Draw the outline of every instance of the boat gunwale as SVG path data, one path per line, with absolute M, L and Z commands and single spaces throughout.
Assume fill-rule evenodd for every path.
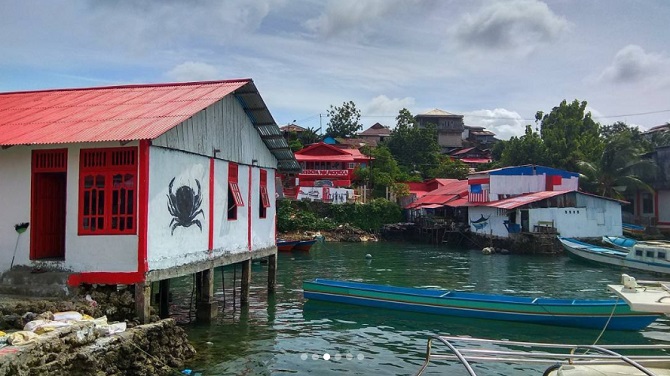
M 305 284 L 311 284 L 333 288 L 364 291 L 405 296 L 440 299 L 445 302 L 461 300 L 468 302 L 478 302 L 502 304 L 509 304 L 533 306 L 578 307 L 584 307 L 591 306 L 595 307 L 614 306 L 623 308 L 628 306 L 623 300 L 617 299 L 568 299 L 540 298 L 509 296 L 493 294 L 474 293 L 461 291 L 449 290 L 429 290 L 447 293 L 455 293 L 461 296 L 435 296 L 418 293 L 423 289 L 407 287 L 401 289 L 415 290 L 418 292 L 390 291 L 373 288 L 376 286 L 387 288 L 393 290 L 394 286 L 368 284 L 359 282 L 339 282 L 340 283 L 359 284 L 372 287 L 351 287 L 334 284 L 330 284 L 327 282 L 338 282 L 333 280 L 315 279 L 315 280 L 303 282 L 303 290 Z M 335 295 L 358 296 L 350 294 L 331 294 Z M 495 298 L 501 297 L 506 299 L 486 299 L 485 297 Z M 401 300 L 393 300 L 399 302 L 405 302 Z

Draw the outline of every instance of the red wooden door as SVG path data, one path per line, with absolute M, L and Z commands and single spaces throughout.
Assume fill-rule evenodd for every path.
M 65 255 L 65 218 L 66 184 L 65 173 L 37 173 L 34 182 L 35 193 L 33 205 L 34 205 L 31 234 L 33 235 L 31 243 L 32 247 L 31 258 L 36 259 L 54 258 L 59 259 L 63 259 Z
M 61 149 L 59 150 L 45 150 L 33 151 L 32 177 L 31 227 L 30 259 L 64 259 L 65 255 L 66 183 L 67 150 Z

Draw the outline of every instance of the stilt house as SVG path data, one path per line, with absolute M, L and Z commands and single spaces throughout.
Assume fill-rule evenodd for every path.
M 275 176 L 278 170 L 297 173 L 300 168 L 252 80 L 241 80 L 105 87 L 0 93 L 0 209 L 0 273 L 18 265 L 70 271 L 69 283 L 127 284 L 146 283 L 198 272 L 229 263 L 276 254 L 275 227 Z

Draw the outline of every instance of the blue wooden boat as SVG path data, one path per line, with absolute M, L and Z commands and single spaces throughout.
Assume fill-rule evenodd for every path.
M 670 246 L 667 242 L 659 241 L 652 241 L 638 242 L 628 250 L 611 248 L 598 246 L 580 241 L 572 238 L 568 238 L 558 237 L 559 240 L 566 251 L 575 256 L 582 259 L 623 267 L 651 272 L 670 274 Z
M 540 298 L 473 293 L 449 290 L 411 288 L 322 279 L 303 282 L 304 297 L 308 299 L 434 314 L 521 322 L 552 325 L 602 329 L 606 327 L 611 330 L 640 330 L 654 321 L 660 315 L 642 312 L 633 312 L 626 303 L 620 300 L 583 300 Z

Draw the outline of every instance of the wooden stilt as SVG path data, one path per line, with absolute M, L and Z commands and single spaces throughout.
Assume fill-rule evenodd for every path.
M 151 292 L 151 284 L 146 282 L 141 282 L 136 284 L 135 285 L 135 303 L 136 313 L 141 323 L 145 324 L 149 323 L 150 319 Z
M 216 317 L 218 310 L 217 302 L 213 301 L 214 283 L 214 274 L 213 269 L 209 269 L 196 273 L 196 320 L 200 322 L 211 322 Z
M 170 280 L 166 279 L 159 282 L 159 317 L 163 319 L 168 318 L 170 314 L 169 311 L 169 300 Z
M 251 275 L 251 259 L 242 262 L 241 292 L 240 295 L 240 304 L 242 308 L 248 306 L 249 295 L 250 291 Z
M 277 253 L 268 257 L 268 292 L 273 293 L 276 291 L 276 283 L 277 263 Z

